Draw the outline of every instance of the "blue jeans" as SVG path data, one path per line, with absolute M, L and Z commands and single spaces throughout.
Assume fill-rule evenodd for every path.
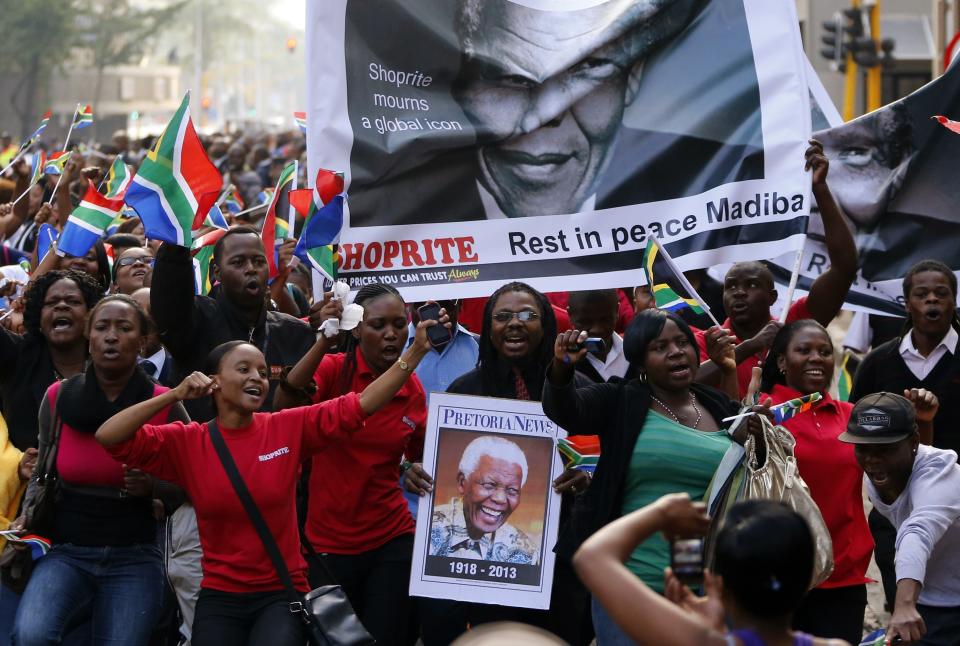
M 591 611 L 597 646 L 632 646 L 636 643 L 625 634 L 607 613 L 600 603 L 595 598 L 591 598 Z
M 37 562 L 18 609 L 14 628 L 13 643 L 18 646 L 58 644 L 74 625 L 90 618 L 93 644 L 113 646 L 139 646 L 148 642 L 161 610 L 164 583 L 161 554 L 155 543 L 118 547 L 93 547 L 58 544 Z

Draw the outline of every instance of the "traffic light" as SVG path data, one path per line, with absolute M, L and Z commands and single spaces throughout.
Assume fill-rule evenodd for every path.
M 822 23 L 824 34 L 821 38 L 823 44 L 827 46 L 820 51 L 823 57 L 831 61 L 831 67 L 834 71 L 845 72 L 846 66 L 847 45 L 844 41 L 844 24 L 843 15 L 839 12 L 834 15 L 833 19 Z
M 880 47 L 883 53 L 881 59 L 881 64 L 884 69 L 891 69 L 894 65 L 893 51 L 895 48 L 895 40 L 888 38 L 881 40 Z

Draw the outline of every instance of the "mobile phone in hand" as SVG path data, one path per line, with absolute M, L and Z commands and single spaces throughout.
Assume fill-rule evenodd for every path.
M 596 337 L 590 337 L 584 340 L 583 346 L 587 351 L 587 352 L 595 355 L 599 355 L 603 353 L 605 349 L 605 344 L 602 338 Z
M 685 585 L 692 587 L 703 585 L 703 539 L 677 539 L 671 542 L 671 568 L 675 576 Z
M 443 325 L 439 324 L 427 328 L 427 336 L 429 341 L 434 349 L 439 349 L 443 347 L 452 340 L 452 332 Z M 428 303 L 417 309 L 418 314 L 421 321 L 431 320 L 435 320 L 439 321 L 440 315 L 440 306 L 436 303 Z

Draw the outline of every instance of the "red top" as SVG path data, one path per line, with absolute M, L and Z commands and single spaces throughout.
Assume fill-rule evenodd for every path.
M 271 561 L 229 480 L 208 434 L 206 423 L 191 422 L 146 426 L 130 440 L 107 448 L 114 458 L 183 487 L 196 510 L 202 552 L 203 587 L 226 592 L 264 592 L 282 588 Z M 305 562 L 301 554 L 295 503 L 298 466 L 302 459 L 348 440 L 352 433 L 364 427 L 364 417 L 357 394 L 351 394 L 316 405 L 291 409 L 273 413 L 255 413 L 251 424 L 244 428 L 234 429 L 219 427 L 240 473 L 280 549 L 297 589 L 305 592 L 309 590 Z
M 818 506 L 829 530 L 833 544 L 835 566 L 831 576 L 819 588 L 832 588 L 857 585 L 873 581 L 865 576 L 874 546 L 874 542 L 864 512 L 862 492 L 863 472 L 856 462 L 853 445 L 844 443 L 836 438 L 845 431 L 853 404 L 835 400 L 826 392 L 823 400 L 813 408 L 786 421 L 783 425 L 796 439 L 795 454 L 800 474 L 809 487 L 812 498 Z M 776 384 L 770 394 L 775 405 L 802 396 L 801 392 Z
M 368 419 L 365 431 L 333 446 L 314 457 L 310 476 L 308 512 L 305 528 L 306 536 L 319 553 L 356 554 L 372 550 L 401 535 L 414 533 L 415 525 L 398 482 L 400 464 L 405 454 L 412 461 L 422 457 L 427 412 L 425 392 L 416 374 L 410 376 L 394 397 Z M 314 376 L 318 389 L 313 401 L 323 401 L 336 395 L 346 354 L 329 354 L 324 356 Z M 357 367 L 348 389 L 359 393 L 377 378 L 357 349 Z
M 767 354 L 765 350 L 763 353 L 751 355 L 737 365 L 737 370 L 739 389 L 739 397 L 743 398 L 746 394 L 752 375 L 752 369 L 760 364 L 760 359 Z M 786 321 L 788 323 L 798 320 L 813 318 L 807 307 L 807 297 L 804 296 L 795 301 L 790 307 Z M 708 361 L 705 336 L 707 331 L 694 328 L 695 337 L 700 350 L 701 361 Z M 733 331 L 731 319 L 727 318 L 721 326 L 725 329 L 731 330 L 736 344 L 740 344 L 742 340 L 736 337 Z M 767 320 L 773 320 L 772 316 Z
M 634 317 L 635 313 L 631 300 L 626 294 L 624 289 L 617 289 L 618 299 L 618 319 L 614 330 L 619 334 L 623 335 L 627 327 Z
M 121 462 L 114 459 L 96 439 L 94 432 L 81 432 L 62 422 L 56 463 L 58 474 L 66 482 L 78 485 L 115 488 L 121 490 L 124 486 L 124 473 Z M 167 406 L 152 417 L 149 424 L 162 424 L 168 421 L 171 406 Z M 60 382 L 56 382 L 48 388 L 47 397 L 52 411 L 55 407 L 54 403 L 59 391 Z M 170 389 L 159 385 L 154 385 L 153 398 Z

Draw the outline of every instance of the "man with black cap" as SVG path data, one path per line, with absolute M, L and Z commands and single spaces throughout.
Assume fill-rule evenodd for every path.
M 917 407 L 904 397 L 884 392 L 863 396 L 852 409 L 846 432 L 839 436 L 840 440 L 854 445 L 856 459 L 865 472 L 869 497 L 876 510 L 891 522 L 897 531 L 895 564 L 897 584 L 895 602 L 886 638 L 889 644 L 896 636 L 906 642 L 931 646 L 960 645 L 960 491 L 960 470 L 956 452 L 920 444 L 918 422 L 930 424 L 938 406 L 937 398 L 928 390 L 910 394 Z

